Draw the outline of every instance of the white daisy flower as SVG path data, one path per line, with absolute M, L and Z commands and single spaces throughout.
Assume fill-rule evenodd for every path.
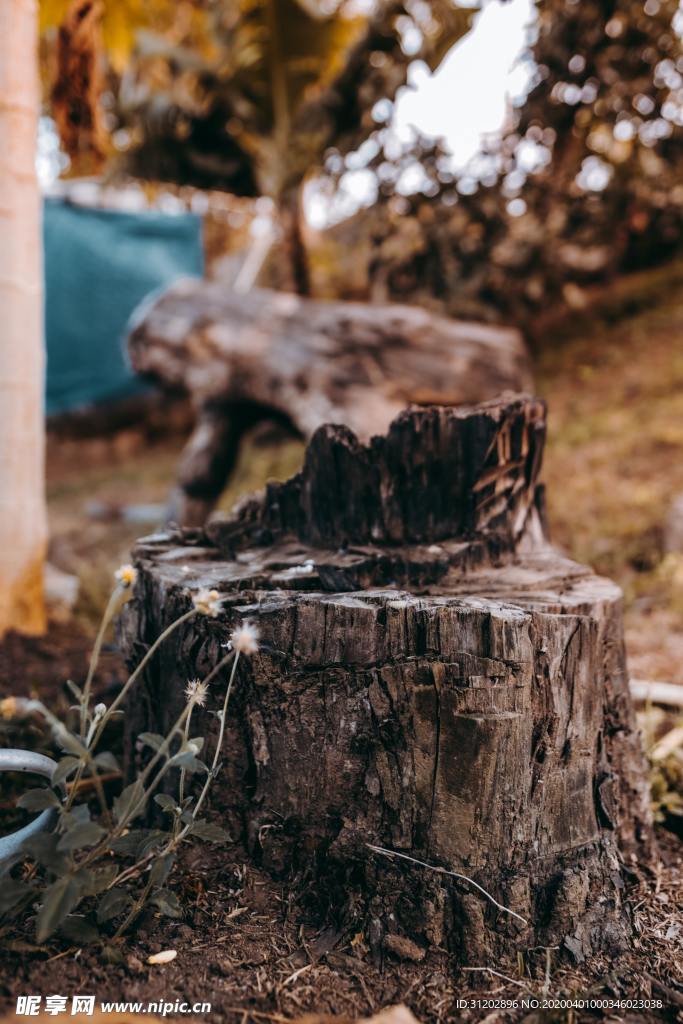
M 200 613 L 215 618 L 220 614 L 221 606 L 220 594 L 217 590 L 201 589 L 194 594 L 192 598 L 193 604 L 196 610 Z
M 122 587 L 126 589 L 134 586 L 138 575 L 137 569 L 131 564 L 122 564 L 115 573 L 115 578 L 120 585 Z
M 259 648 L 259 642 L 260 630 L 250 622 L 244 622 L 230 634 L 230 641 L 233 649 L 240 654 L 249 655 L 256 654 Z
M 207 683 L 196 679 L 189 680 L 185 688 L 184 693 L 188 703 L 192 703 L 205 708 L 208 694 L 208 687 Z

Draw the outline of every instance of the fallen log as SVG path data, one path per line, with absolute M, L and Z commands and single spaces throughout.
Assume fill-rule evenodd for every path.
M 387 434 L 364 446 L 347 428 L 324 426 L 312 438 L 301 473 L 243 504 L 232 517 L 197 531 L 170 531 L 139 542 L 135 557 L 141 575 L 121 633 L 131 667 L 165 626 L 187 610 L 196 588 L 217 588 L 225 602 L 219 619 L 194 618 L 170 637 L 126 718 L 132 742 L 142 728 L 164 732 L 180 711 L 186 679 L 210 671 L 235 625 L 250 618 L 261 628 L 262 649 L 239 669 L 222 778 L 213 807 L 243 839 L 253 857 L 274 873 L 305 877 L 315 913 L 332 915 L 365 936 L 378 957 L 404 937 L 416 946 L 445 945 L 464 963 L 526 947 L 561 945 L 579 960 L 593 950 L 621 948 L 631 937 L 622 898 L 624 868 L 652 855 L 652 837 L 648 793 L 628 687 L 619 588 L 558 554 L 545 541 L 539 473 L 545 430 L 545 408 L 539 400 L 515 396 L 475 407 L 411 409 L 394 420 Z
M 189 393 L 196 410 L 196 427 L 182 457 L 175 517 L 184 525 L 202 525 L 224 488 L 233 467 L 242 433 L 260 419 L 275 418 L 306 439 L 324 422 L 345 424 L 363 441 L 386 430 L 392 420 L 410 402 L 452 404 L 489 399 L 504 390 L 530 387 L 530 369 L 524 342 L 517 330 L 451 320 L 408 306 L 316 301 L 263 289 L 240 295 L 217 283 L 182 280 L 139 310 L 127 344 L 134 368 L 168 390 Z
M 650 703 L 673 708 L 683 708 L 683 684 L 677 684 L 653 680 L 631 679 L 630 688 L 634 701 L 646 704 Z

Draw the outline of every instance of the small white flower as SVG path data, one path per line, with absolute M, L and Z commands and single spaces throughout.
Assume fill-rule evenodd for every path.
M 94 721 L 99 721 L 106 712 L 107 709 L 105 703 L 99 703 L 94 707 L 93 715 Z
M 123 564 L 115 573 L 115 578 L 122 587 L 127 589 L 135 585 L 138 574 L 137 570 L 132 564 Z
M 207 683 L 196 679 L 188 681 L 184 691 L 188 703 L 192 703 L 205 708 L 208 694 L 208 687 Z
M 193 604 L 195 608 L 199 613 L 212 617 L 217 617 L 221 610 L 221 603 L 219 591 L 215 590 L 201 589 L 194 594 L 192 598 Z
M 230 642 L 235 651 L 241 654 L 250 655 L 256 654 L 259 648 L 259 637 L 260 633 L 258 628 L 249 622 L 244 622 L 230 634 Z

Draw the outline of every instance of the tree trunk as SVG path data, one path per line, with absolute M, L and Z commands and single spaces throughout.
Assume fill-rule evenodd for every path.
M 39 107 L 37 60 L 37 4 L 32 0 L 4 0 L 0 6 L 0 137 L 5 141 L 0 163 L 0 304 L 2 311 L 0 350 L 0 636 L 9 628 L 32 634 L 44 629 L 43 568 L 46 545 L 46 516 L 44 494 L 44 437 L 43 404 L 44 374 L 40 198 L 35 169 L 36 138 Z
M 151 304 L 144 305 L 128 341 L 133 367 L 170 390 L 188 392 L 197 410 L 197 427 L 183 458 L 177 512 L 182 525 L 202 525 L 225 486 L 244 429 L 262 417 L 284 419 L 306 440 L 324 422 L 345 423 L 364 441 L 387 429 L 392 419 L 408 404 L 479 402 L 507 389 L 518 390 L 531 386 L 531 372 L 523 339 L 516 330 L 454 321 L 408 306 L 318 301 L 260 289 L 241 295 L 214 283 L 186 279 L 173 286 Z
M 650 857 L 652 840 L 647 787 L 628 689 L 618 587 L 557 554 L 544 538 L 539 470 L 545 431 L 545 407 L 537 400 L 515 397 L 467 409 L 428 408 L 406 412 L 366 448 L 345 428 L 324 426 L 312 438 L 301 474 L 243 505 L 234 517 L 200 532 L 160 535 L 139 544 L 140 587 L 123 629 L 131 665 L 168 621 L 187 609 L 194 588 L 213 586 L 224 596 L 224 612 L 218 620 L 193 619 L 173 636 L 127 718 L 133 737 L 143 728 L 163 732 L 178 713 L 186 680 L 211 669 L 236 623 L 251 618 L 261 627 L 262 650 L 240 669 L 216 808 L 241 832 L 253 856 L 275 873 L 305 872 L 315 906 L 365 934 L 379 957 L 401 934 L 423 944 L 447 945 L 464 963 L 538 945 L 561 945 L 579 959 L 597 948 L 616 949 L 629 941 L 629 923 L 621 900 L 623 864 Z
M 302 222 L 301 193 L 299 189 L 295 189 L 284 196 L 278 205 L 278 211 L 282 234 L 282 243 L 287 271 L 284 289 L 306 297 L 311 295 L 311 284 L 309 262 Z

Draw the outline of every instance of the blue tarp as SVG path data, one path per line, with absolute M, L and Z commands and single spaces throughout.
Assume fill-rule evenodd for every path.
M 153 291 L 167 286 L 180 276 L 203 274 L 202 220 L 193 214 L 166 215 L 157 212 L 129 213 L 79 206 L 60 200 L 47 200 L 44 205 L 45 298 L 47 361 L 46 408 L 48 415 L 134 394 L 145 387 L 127 364 L 124 343 L 128 319 L 139 302 Z

